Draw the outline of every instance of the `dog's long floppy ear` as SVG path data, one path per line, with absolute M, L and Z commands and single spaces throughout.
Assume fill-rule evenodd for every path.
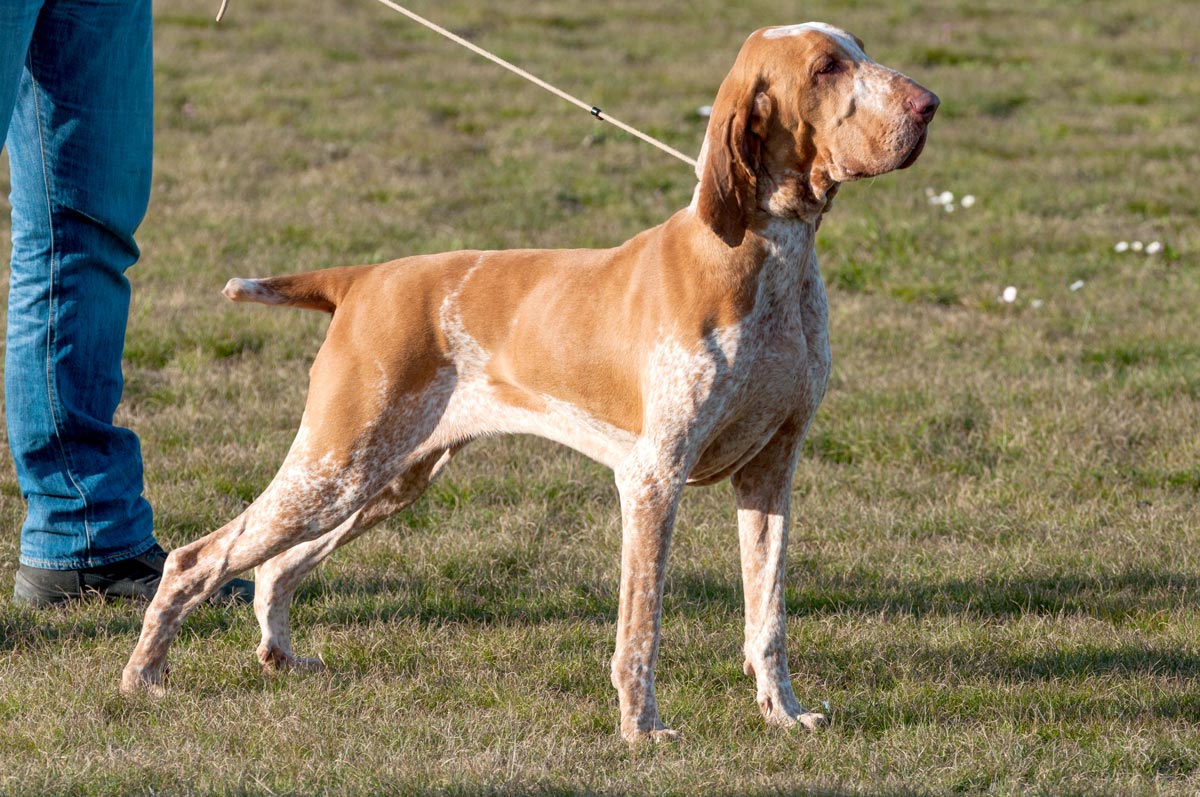
M 757 196 L 757 175 L 766 120 L 771 110 L 771 98 L 765 93 L 760 93 L 759 81 L 742 69 L 735 69 L 722 83 L 713 107 L 704 145 L 704 155 L 701 165 L 698 211 L 700 217 L 727 245 L 736 246 L 741 242 L 755 209 Z

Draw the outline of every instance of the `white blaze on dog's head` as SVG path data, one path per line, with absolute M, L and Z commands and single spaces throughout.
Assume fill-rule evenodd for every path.
M 809 22 L 763 29 L 762 34 L 765 39 L 774 39 L 801 35 L 808 31 L 816 31 L 838 40 L 848 50 L 856 50 L 858 58 L 866 58 L 862 41 L 846 31 L 826 23 L 813 21 Z

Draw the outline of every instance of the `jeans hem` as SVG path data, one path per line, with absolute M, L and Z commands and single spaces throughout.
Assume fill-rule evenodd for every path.
M 101 567 L 138 556 L 147 552 L 157 544 L 155 537 L 151 535 L 141 542 L 128 548 L 124 551 L 100 557 L 90 557 L 86 559 L 52 560 L 33 559 L 22 555 L 18 560 L 20 564 L 29 567 L 48 570 L 77 570 Z

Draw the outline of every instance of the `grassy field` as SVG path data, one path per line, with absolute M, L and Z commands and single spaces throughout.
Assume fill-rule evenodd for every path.
M 252 655 L 258 636 L 250 609 L 199 609 L 172 650 L 172 692 L 162 701 L 120 699 L 115 687 L 141 621 L 134 606 L 110 603 L 39 612 L 0 602 L 0 792 L 14 794 L 418 793 L 937 794 L 1197 794 L 1200 790 L 1200 198 L 1200 41 L 1193 2 L 734 2 L 447 2 L 413 7 L 684 151 L 696 153 L 706 124 L 695 109 L 710 102 L 745 35 L 758 26 L 821 18 L 859 33 L 873 56 L 929 85 L 944 101 L 923 158 L 912 170 L 844 187 L 819 243 L 831 304 L 835 374 L 797 470 L 788 593 L 790 659 L 800 700 L 833 705 L 834 726 L 819 736 L 766 729 L 741 666 L 741 601 L 732 495 L 726 484 L 687 494 L 672 551 L 658 682 L 664 719 L 686 735 L 681 745 L 629 747 L 619 740 L 607 665 L 613 644 L 620 527 L 610 473 L 571 452 L 531 439 L 492 440 L 471 447 L 414 509 L 338 554 L 303 587 L 294 608 L 297 653 L 323 657 L 327 673 L 262 677 Z M 223 524 L 266 485 L 292 438 L 324 315 L 229 304 L 218 293 L 225 280 L 465 247 L 613 245 L 687 204 L 694 182 L 688 168 L 366 0 L 234 0 L 225 24 L 210 23 L 216 2 L 157 1 L 157 153 L 155 195 L 140 238 L 121 421 L 141 433 L 161 541 L 178 546 Z M 22 507 L 11 464 L 0 475 L 0 593 L 10 593 Z M 926 188 L 978 200 L 951 213 L 927 200 Z M 1156 255 L 1114 251 L 1120 240 L 1164 243 Z

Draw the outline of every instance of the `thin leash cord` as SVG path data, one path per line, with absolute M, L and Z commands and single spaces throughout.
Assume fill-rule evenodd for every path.
M 599 107 L 585 103 L 572 95 L 544 81 L 523 69 L 390 0 L 378 0 L 378 2 L 483 57 L 588 112 L 596 118 L 609 123 L 653 146 L 694 167 L 698 164 L 695 159 L 691 158 L 666 144 L 603 112 Z M 218 22 L 222 19 L 228 4 L 228 0 L 222 0 L 221 6 L 216 18 Z

